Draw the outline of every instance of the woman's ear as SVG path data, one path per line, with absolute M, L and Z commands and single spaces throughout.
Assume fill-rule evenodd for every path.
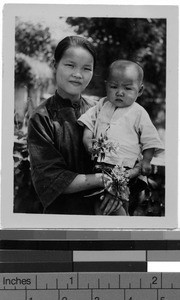
M 143 84 L 142 84 L 139 90 L 138 96 L 141 96 L 143 92 L 144 88 Z
M 58 68 L 57 67 L 57 64 L 55 60 L 53 60 L 51 64 L 54 69 Z

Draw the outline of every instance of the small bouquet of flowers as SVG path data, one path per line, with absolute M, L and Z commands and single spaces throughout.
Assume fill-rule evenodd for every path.
M 112 152 L 116 152 L 117 145 L 116 147 L 113 142 L 109 142 L 107 137 L 105 134 L 104 137 L 101 133 L 101 136 L 96 140 L 94 140 L 93 144 L 91 157 L 92 159 L 93 160 L 97 158 L 100 158 L 100 161 L 103 161 L 105 158 L 105 154 L 108 150 L 108 152 L 114 151 Z
M 108 191 L 113 193 L 116 197 L 117 198 L 122 201 L 129 201 L 129 189 L 128 185 L 129 181 L 129 177 L 128 177 L 126 169 L 122 166 L 117 165 L 113 167 L 110 173 L 105 171 L 109 176 L 112 180 L 110 187 L 109 186 Z
M 102 172 L 103 173 L 108 175 L 111 179 L 111 181 L 110 181 L 105 189 L 109 192 L 113 194 L 118 200 L 123 201 L 129 201 L 129 186 L 128 188 L 129 178 L 127 172 L 127 171 L 123 166 L 117 165 L 111 167 L 106 165 L 103 160 L 105 159 L 105 154 L 106 156 L 107 151 L 110 152 L 112 151 L 116 153 L 116 152 L 118 145 L 116 145 L 112 142 L 109 142 L 107 136 L 102 136 L 101 134 L 101 137 L 94 141 L 93 145 L 92 154 L 92 160 L 99 158 L 98 168 L 100 168 Z

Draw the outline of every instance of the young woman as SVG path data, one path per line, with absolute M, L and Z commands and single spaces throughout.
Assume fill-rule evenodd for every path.
M 82 97 L 82 93 L 89 83 L 92 78 L 96 62 L 96 53 L 92 44 L 84 38 L 77 36 L 69 36 L 60 41 L 55 50 L 54 59 L 54 65 L 56 72 L 56 77 L 57 89 L 54 95 L 41 104 L 34 112 L 29 121 L 28 136 L 28 145 L 30 157 L 32 179 L 39 201 L 41 208 L 39 212 L 54 214 L 94 214 L 94 202 L 98 198 L 88 197 L 83 197 L 87 194 L 98 188 L 102 188 L 108 182 L 109 178 L 100 173 L 92 174 L 92 168 L 90 159 L 85 150 L 82 142 L 83 128 L 77 123 L 77 119 L 89 108 L 95 104 L 88 101 Z M 102 202 L 102 208 L 105 215 L 118 208 L 118 202 L 108 193 Z

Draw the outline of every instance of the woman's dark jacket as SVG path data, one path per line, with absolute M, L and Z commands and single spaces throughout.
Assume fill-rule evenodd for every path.
M 95 103 L 91 101 L 91 103 L 83 98 L 81 98 L 80 103 L 74 103 L 72 104 L 70 100 L 61 98 L 57 93 L 45 101 L 37 108 L 29 119 L 28 132 L 28 148 L 30 157 L 31 175 L 33 184 L 44 213 L 63 214 L 94 214 L 93 207 L 93 202 L 92 198 L 83 197 L 85 193 L 81 192 L 72 194 L 63 194 L 64 191 L 75 178 L 79 174 L 87 174 L 92 172 L 92 164 L 89 157 L 84 148 L 82 141 L 83 128 L 77 122 L 77 118 Z

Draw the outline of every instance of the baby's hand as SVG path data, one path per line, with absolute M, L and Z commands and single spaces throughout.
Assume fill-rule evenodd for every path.
M 142 175 L 146 175 L 146 176 L 150 175 L 151 171 L 151 166 L 150 162 L 146 160 L 142 160 L 141 169 L 142 167 L 141 171 L 142 169 L 141 173 L 142 171 Z
M 86 148 L 87 152 L 90 154 L 92 154 L 93 150 L 92 143 L 89 143 Z
M 86 151 L 90 154 L 92 154 L 93 148 L 93 141 L 91 140 L 87 140 L 89 141 L 85 141 L 84 144 Z

